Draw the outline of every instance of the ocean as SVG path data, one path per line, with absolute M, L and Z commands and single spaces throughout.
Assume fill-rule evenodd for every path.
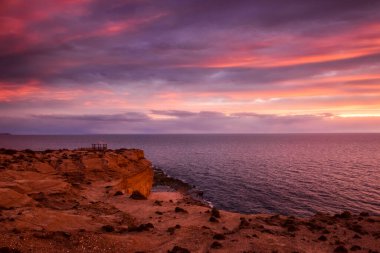
M 380 215 L 380 134 L 202 134 L 194 135 L 187 135 L 55 135 L 32 136 L 22 135 L 0 135 L 0 147 L 4 148 L 37 150 L 88 147 L 93 143 L 103 142 L 108 144 L 108 148 L 139 148 L 144 150 L 146 156 L 153 164 L 169 174 L 195 186 L 204 193 L 204 198 L 220 209 L 245 213 L 277 213 L 287 215 L 308 216 L 318 212 L 338 213 L 346 210 L 356 213 L 364 211 Z

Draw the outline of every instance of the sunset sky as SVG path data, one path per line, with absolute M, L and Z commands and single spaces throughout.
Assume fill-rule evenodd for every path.
M 278 133 L 301 132 L 380 132 L 380 1 L 372 0 L 183 0 L 0 0 L 0 131 L 18 134 L 146 133 Z

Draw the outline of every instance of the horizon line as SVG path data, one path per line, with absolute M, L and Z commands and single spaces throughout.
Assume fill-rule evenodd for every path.
M 272 133 L 258 132 L 256 133 L 77 133 L 79 134 L 71 133 L 51 133 L 53 134 L 48 133 L 44 134 L 45 133 L 24 133 L 20 134 L 14 133 L 16 134 L 10 133 L 0 133 L 0 136 L 68 136 L 91 135 L 290 135 L 295 134 L 293 135 L 312 134 L 380 134 L 380 132 L 282 132 L 274 132 Z

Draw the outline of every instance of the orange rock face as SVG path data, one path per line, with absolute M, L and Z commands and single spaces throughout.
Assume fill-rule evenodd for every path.
M 121 153 L 116 160 L 112 157 L 107 158 L 108 166 L 120 172 L 122 176 L 121 180 L 119 182 L 114 188 L 117 189 L 129 195 L 136 191 L 143 195 L 144 197 L 148 197 L 150 193 L 153 183 L 153 170 L 150 168 L 152 167 L 150 162 L 144 158 L 144 154 L 142 150 L 126 150 Z
M 83 183 L 87 183 L 103 181 L 111 182 L 112 189 L 109 193 L 120 191 L 129 195 L 136 191 L 147 197 L 150 193 L 153 182 L 153 170 L 150 162 L 144 158 L 144 154 L 142 150 L 131 149 L 133 150 L 122 149 L 114 151 L 108 150 L 103 152 L 97 151 L 84 151 L 76 150 L 72 151 L 68 150 L 43 152 L 27 152 L 19 151 L 13 154 L 0 154 L 0 162 L 3 168 L 0 172 L 0 189 L 2 197 L 2 208 L 16 207 L 32 203 L 31 194 L 59 195 L 71 193 L 77 191 L 71 186 L 77 186 Z

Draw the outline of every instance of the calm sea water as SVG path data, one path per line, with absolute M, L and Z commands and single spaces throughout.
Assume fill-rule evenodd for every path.
M 84 147 L 102 141 L 108 144 L 110 148 L 140 148 L 145 150 L 146 157 L 169 174 L 194 185 L 205 193 L 205 198 L 219 208 L 234 211 L 249 213 L 278 213 L 292 215 L 310 215 L 318 211 L 336 213 L 346 209 L 354 212 L 367 211 L 380 215 L 380 134 L 281 134 L 255 135 L 97 135 L 75 136 L 0 136 L 0 147 L 19 149 L 55 149 Z

